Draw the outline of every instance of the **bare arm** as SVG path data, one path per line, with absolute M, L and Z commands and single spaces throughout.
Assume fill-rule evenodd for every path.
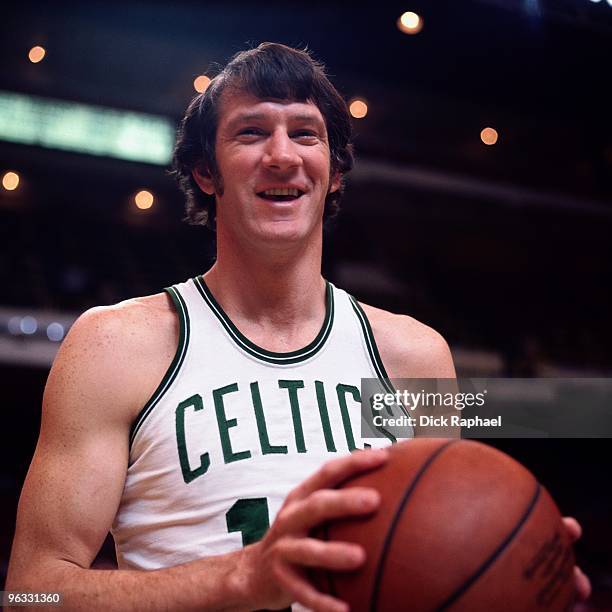
M 89 569 L 113 521 L 121 496 L 127 468 L 131 406 L 139 397 L 133 390 L 140 374 L 131 357 L 132 342 L 137 339 L 129 336 L 130 320 L 125 320 L 124 313 L 98 310 L 84 315 L 77 323 L 66 340 L 51 371 L 45 392 L 40 436 L 19 503 L 16 530 L 7 583 L 7 590 L 62 591 L 65 606 L 70 609 L 155 609 L 207 607 L 219 609 L 239 599 L 239 592 L 230 579 L 236 564 L 236 555 L 228 555 L 213 562 L 209 559 L 158 572 L 109 571 Z M 221 586 L 215 589 L 208 587 L 213 582 Z
M 394 314 L 365 304 L 361 304 L 370 322 L 384 364 L 390 379 L 409 378 L 456 378 L 451 352 L 444 338 L 435 330 L 409 316 Z
M 360 490 L 329 491 L 338 481 L 384 460 L 375 453 L 361 453 L 333 462 L 291 493 L 265 539 L 238 552 L 207 558 L 166 569 L 147 571 L 90 569 L 91 565 L 113 521 L 122 494 L 128 461 L 128 439 L 131 417 L 143 401 L 138 388 L 143 379 L 136 355 L 144 341 L 126 313 L 98 310 L 84 315 L 73 327 L 54 363 L 45 392 L 40 436 L 20 500 L 6 590 L 62 592 L 65 609 L 78 610 L 242 610 L 287 605 L 296 599 L 318 610 L 343 610 L 342 605 L 333 598 L 316 593 L 301 576 L 299 565 L 318 565 L 332 569 L 353 569 L 363 562 L 363 552 L 348 544 L 318 542 L 307 537 L 308 530 L 317 523 L 340 514 L 362 514 L 374 510 L 378 501 L 362 504 Z
M 400 391 L 418 394 L 425 387 L 422 380 L 414 382 L 410 379 L 438 379 L 434 386 L 424 390 L 445 393 L 453 393 L 457 391 L 456 376 L 451 352 L 445 340 L 438 332 L 408 316 L 396 315 L 370 306 L 362 305 L 370 320 L 385 368 L 394 387 Z M 421 425 L 421 417 L 447 418 L 457 411 L 451 406 L 441 406 L 434 409 L 421 407 L 411 411 L 411 416 L 417 420 L 414 429 L 414 437 L 460 437 L 460 428 L 452 425 L 428 424 L 426 420 Z

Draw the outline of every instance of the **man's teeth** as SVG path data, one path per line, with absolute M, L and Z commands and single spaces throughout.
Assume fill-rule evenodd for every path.
M 264 195 L 269 196 L 288 196 L 299 197 L 299 190 L 294 188 L 277 188 L 275 189 L 270 189 L 263 191 Z

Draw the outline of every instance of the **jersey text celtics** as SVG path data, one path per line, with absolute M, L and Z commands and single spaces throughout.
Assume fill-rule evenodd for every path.
M 180 337 L 176 355 L 163 381 L 137 418 L 132 428 L 129 465 L 121 503 L 112 529 L 120 568 L 153 569 L 171 566 L 207 556 L 233 551 L 262 537 L 289 492 L 326 461 L 363 447 L 389 445 L 391 439 L 361 439 L 361 378 L 387 378 L 367 318 L 355 299 L 327 282 L 325 320 L 316 338 L 307 347 L 288 353 L 274 353 L 256 346 L 237 329 L 209 291 L 201 276 L 168 289 L 180 319 Z

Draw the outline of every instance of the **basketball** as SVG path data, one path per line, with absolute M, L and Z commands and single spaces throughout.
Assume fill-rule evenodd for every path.
M 347 481 L 342 487 L 367 486 L 377 489 L 382 497 L 378 512 L 369 517 L 346 519 L 325 524 L 314 533 L 321 539 L 360 543 L 368 553 L 366 563 L 356 572 L 314 572 L 313 581 L 318 588 L 347 602 L 352 610 L 393 611 L 408 609 L 414 612 L 444 610 L 468 612 L 498 610 L 522 612 L 534 610 L 560 611 L 571 609 L 574 599 L 573 550 L 556 505 L 547 491 L 525 467 L 507 455 L 484 444 L 463 440 L 419 439 L 393 445 L 386 466 Z

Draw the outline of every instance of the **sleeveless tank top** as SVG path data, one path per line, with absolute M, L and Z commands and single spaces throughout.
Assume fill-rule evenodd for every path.
M 386 376 L 367 317 L 355 299 L 328 282 L 326 286 L 326 315 L 316 339 L 298 351 L 278 353 L 262 349 L 245 337 L 229 319 L 200 276 L 166 289 L 172 299 L 181 324 L 177 352 L 163 380 L 132 425 L 127 475 L 120 505 L 112 527 L 119 568 L 153 570 L 235 550 L 261 539 L 289 492 L 325 462 L 368 445 L 378 447 L 390 445 L 391 438 L 361 438 L 361 378 L 380 379 L 383 392 Z

